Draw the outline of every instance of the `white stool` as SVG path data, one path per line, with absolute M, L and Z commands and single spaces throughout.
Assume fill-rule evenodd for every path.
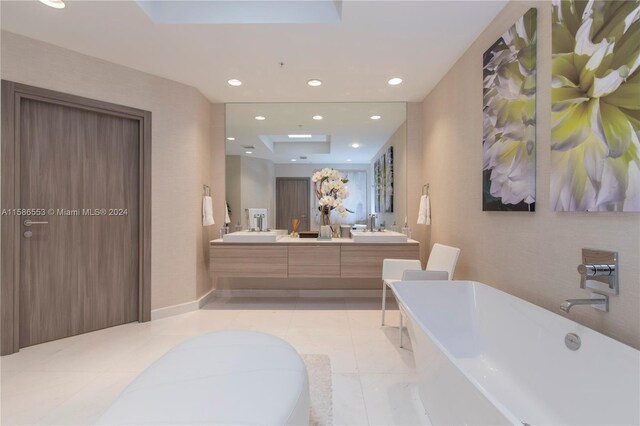
M 120 395 L 97 422 L 103 425 L 198 424 L 229 424 L 308 425 L 310 407 L 308 378 L 305 364 L 293 347 L 282 339 L 263 333 L 247 331 L 223 331 L 198 336 L 175 347 L 139 375 Z

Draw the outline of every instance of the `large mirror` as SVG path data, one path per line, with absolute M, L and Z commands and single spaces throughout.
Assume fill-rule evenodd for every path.
M 342 216 L 332 211 L 331 224 L 366 226 L 370 214 L 376 214 L 376 226 L 399 231 L 406 221 L 406 104 L 399 102 L 380 103 L 239 103 L 226 105 L 226 197 L 229 211 L 231 231 L 255 228 L 255 213 L 266 213 L 265 223 L 270 228 L 291 230 L 293 218 L 300 220 L 299 231 L 320 229 L 321 217 L 318 199 L 314 191 L 312 177 L 316 172 L 326 168 L 337 169 L 347 180 L 348 196 L 342 201 L 349 213 Z

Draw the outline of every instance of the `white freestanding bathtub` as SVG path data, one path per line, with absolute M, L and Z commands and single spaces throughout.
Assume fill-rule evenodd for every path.
M 433 424 L 538 425 L 640 425 L 640 352 L 628 346 L 554 313 L 481 283 L 466 281 L 434 281 L 424 282 L 408 281 L 394 284 L 393 289 L 408 318 L 408 326 L 418 373 L 420 397 Z M 573 352 L 565 344 L 566 333 L 575 333 L 581 338 L 581 347 Z M 578 306 L 573 309 L 593 309 L 588 306 Z

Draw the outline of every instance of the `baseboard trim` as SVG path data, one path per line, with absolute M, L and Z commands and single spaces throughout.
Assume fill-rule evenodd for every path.
M 334 289 L 328 289 L 324 290 L 320 289 L 303 290 L 289 289 L 284 290 L 270 289 L 215 289 L 213 297 L 218 298 L 245 297 L 260 297 L 271 298 L 275 297 L 286 298 L 357 298 L 361 297 L 370 298 L 382 296 L 382 290 L 370 289 L 348 289 L 344 290 Z
M 280 290 L 272 289 L 212 289 L 197 300 L 151 310 L 151 321 L 195 311 L 201 308 L 213 298 L 252 297 L 258 297 L 271 298 L 275 297 L 286 298 L 366 298 L 381 297 L 383 291 L 374 289 L 347 289 L 345 290 L 333 289 L 298 290 L 294 289 Z
M 213 289 L 208 292 L 198 299 L 193 301 L 161 308 L 155 309 L 151 311 L 151 321 L 155 320 L 198 310 L 208 302 L 210 298 L 214 297 L 215 289 Z

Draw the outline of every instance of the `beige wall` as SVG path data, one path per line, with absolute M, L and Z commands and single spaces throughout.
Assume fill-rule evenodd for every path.
M 225 164 L 226 170 L 225 176 L 226 200 L 228 202 L 231 211 L 230 218 L 232 222 L 230 231 L 234 231 L 234 226 L 239 223 L 242 225 L 243 216 L 242 205 L 241 201 L 242 197 L 241 193 L 242 189 L 241 182 L 241 156 L 237 155 L 227 155 Z
M 640 215 L 636 213 L 558 213 L 550 212 L 549 191 L 550 156 L 551 14 L 550 3 L 517 1 L 509 4 L 487 28 L 423 102 L 424 126 L 423 179 L 431 184 L 432 204 L 432 224 L 425 241 L 454 245 L 462 249 L 455 278 L 477 280 L 513 294 L 557 313 L 562 299 L 588 297 L 589 291 L 580 289 L 576 267 L 581 261 L 581 248 L 588 247 L 618 251 L 620 255 L 620 295 L 611 297 L 610 313 L 604 313 L 585 306 L 572 309 L 570 318 L 637 348 L 640 343 Z M 504 212 L 482 212 L 482 54 L 505 30 L 530 8 L 538 6 L 537 178 L 536 213 Z
M 11 33 L 1 32 L 1 77 L 8 80 L 151 111 L 152 119 L 152 309 L 194 300 L 211 287 L 206 271 L 206 258 L 205 243 L 213 230 L 201 227 L 201 197 L 203 184 L 211 185 L 216 200 L 214 208 L 216 227 L 223 222 L 224 178 L 224 110 L 219 106 L 212 106 L 200 92 L 191 87 Z M 212 170 L 211 164 L 222 155 L 222 166 Z M 213 179 L 220 179 L 218 170 L 222 170 L 222 187 Z
M 424 259 L 428 250 L 428 241 L 426 237 L 427 226 L 417 224 L 419 203 L 421 194 L 422 186 L 425 183 L 422 171 L 423 165 L 422 161 L 423 155 L 423 114 L 422 103 L 414 102 L 412 103 L 407 103 L 407 115 L 406 144 L 407 154 L 406 158 L 407 178 L 407 208 L 408 224 L 411 230 L 411 237 L 420 242 L 420 248 L 421 258 Z
M 241 169 L 240 173 L 241 179 L 241 213 L 243 229 L 249 228 L 248 217 L 245 213 L 245 210 L 251 208 L 264 208 L 268 209 L 267 226 L 270 228 L 275 228 L 275 196 L 275 167 L 273 162 L 269 160 L 245 156 L 241 156 Z

